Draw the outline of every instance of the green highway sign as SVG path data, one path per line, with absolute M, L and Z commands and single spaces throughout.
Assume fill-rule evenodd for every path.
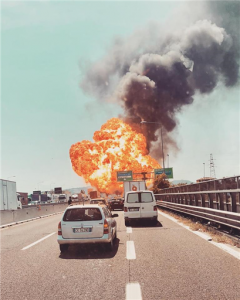
M 132 181 L 133 179 L 132 171 L 117 171 L 117 181 Z
M 160 175 L 164 173 L 166 174 L 167 178 L 172 179 L 173 179 L 173 168 L 166 168 L 164 169 L 154 169 L 154 170 L 155 179 L 157 175 Z

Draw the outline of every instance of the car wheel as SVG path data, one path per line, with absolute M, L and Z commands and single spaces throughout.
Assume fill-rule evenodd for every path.
M 68 245 L 66 244 L 61 244 L 59 245 L 60 249 L 61 252 L 66 252 L 68 248 Z
M 113 240 L 112 238 L 111 240 L 107 245 L 107 249 L 110 251 L 112 251 L 114 247 Z

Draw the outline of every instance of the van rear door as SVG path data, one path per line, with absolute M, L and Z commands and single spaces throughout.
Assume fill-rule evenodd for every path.
M 127 207 L 127 213 L 125 213 L 127 217 L 132 218 L 140 218 L 141 205 L 139 195 L 139 193 L 129 193 L 125 202 L 125 206 Z
M 148 191 L 139 193 L 141 204 L 140 214 L 141 218 L 149 218 L 153 217 L 156 213 L 155 211 L 154 213 L 154 207 L 156 204 L 156 202 L 154 196 L 151 192 L 146 192 Z

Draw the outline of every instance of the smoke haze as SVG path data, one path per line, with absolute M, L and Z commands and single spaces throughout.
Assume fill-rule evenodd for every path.
M 182 26 L 175 25 L 175 31 L 172 23 L 169 27 L 164 24 L 164 28 L 157 23 L 149 25 L 144 29 L 135 33 L 128 38 L 116 40 L 103 59 L 89 66 L 80 85 L 85 92 L 95 96 L 102 100 L 108 100 L 117 101 L 123 107 L 124 113 L 123 119 L 140 130 L 140 121 L 155 122 L 159 124 L 143 124 L 141 130 L 146 136 L 149 150 L 155 142 L 160 143 L 159 132 L 162 125 L 165 144 L 165 148 L 177 146 L 171 137 L 171 133 L 177 125 L 176 113 L 180 112 L 182 107 L 192 103 L 196 92 L 204 94 L 212 92 L 219 82 L 228 87 L 237 85 L 239 76 L 239 12 L 240 4 L 233 2 L 206 2 L 201 5 L 202 10 L 194 21 L 192 14 L 190 24 Z M 156 151 L 154 157 L 159 157 Z M 187 19 L 187 15 L 181 17 Z

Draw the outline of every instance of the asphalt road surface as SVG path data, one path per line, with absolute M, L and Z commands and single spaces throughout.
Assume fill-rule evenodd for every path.
M 1 300 L 65 299 L 100 300 L 125 299 L 166 300 L 189 299 L 193 300 L 210 299 L 228 299 L 240 300 L 240 261 L 234 257 L 163 216 L 159 214 L 157 227 L 146 223 L 131 224 L 131 227 L 125 227 L 122 211 L 114 211 L 120 215 L 117 219 L 118 231 L 114 251 L 108 252 L 100 245 L 77 246 L 71 245 L 66 254 L 60 254 L 57 238 L 57 227 L 61 214 L 7 228 L 0 230 L 1 234 Z

